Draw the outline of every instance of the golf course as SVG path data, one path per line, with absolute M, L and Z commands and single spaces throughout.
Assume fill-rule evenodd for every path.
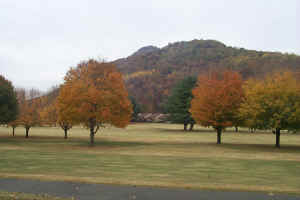
M 12 128 L 0 127 L 0 151 L 1 155 L 0 170 L 0 178 L 12 178 L 33 179 L 47 181 L 60 181 L 142 186 L 230 191 L 251 191 L 271 193 L 300 194 L 300 135 L 282 131 L 281 140 L 281 148 L 275 148 L 275 136 L 269 131 L 258 131 L 251 134 L 246 128 L 236 132 L 232 129 L 227 129 L 222 135 L 222 144 L 216 144 L 216 132 L 211 128 L 195 126 L 195 130 L 191 132 L 182 130 L 182 125 L 151 123 L 136 123 L 122 129 L 111 127 L 101 128 L 95 136 L 95 143 L 92 148 L 89 144 L 89 130 L 78 126 L 72 128 L 69 132 L 68 139 L 64 139 L 64 131 L 58 127 L 34 127 L 30 129 L 29 138 L 25 138 L 25 130 L 22 126 L 16 128 L 15 136 L 12 136 Z

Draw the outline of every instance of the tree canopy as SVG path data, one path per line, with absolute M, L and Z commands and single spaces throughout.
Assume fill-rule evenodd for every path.
M 193 89 L 193 93 L 194 97 L 191 102 L 191 107 L 190 111 L 192 115 L 196 122 L 204 126 L 212 126 L 217 132 L 217 143 L 220 144 L 221 142 L 221 134 L 223 129 L 234 125 L 236 114 L 239 107 L 241 103 L 243 95 L 242 84 L 242 79 L 239 73 L 231 71 L 225 71 L 223 72 L 213 72 L 208 75 L 200 75 L 198 79 L 197 86 Z
M 35 126 L 40 125 L 41 122 L 40 111 L 42 103 L 42 99 L 40 98 L 41 94 L 41 92 L 37 90 L 33 89 L 32 89 L 28 92 L 27 93 L 25 89 L 22 89 L 18 91 L 18 99 L 20 107 L 20 112 L 17 120 L 20 125 L 24 126 L 26 132 L 26 136 L 24 137 L 28 138 L 29 136 L 29 131 L 31 127 Z
M 191 115 L 190 110 L 189 112 L 190 107 L 190 103 L 193 97 L 192 93 L 192 89 L 196 86 L 197 78 L 195 77 L 190 76 L 178 82 L 172 90 L 170 96 L 169 96 L 165 105 L 165 109 L 168 114 L 170 114 L 169 119 L 171 122 L 176 123 L 184 124 L 184 130 L 188 130 L 187 129 L 188 124 L 190 124 L 190 130 L 192 130 L 195 122 Z
M 14 88 L 11 82 L 0 75 L 0 124 L 2 123 L 6 124 L 15 120 L 17 116 L 18 112 L 18 104 L 16 94 L 14 90 Z
M 57 105 L 60 115 L 63 113 L 74 123 L 84 123 L 90 130 L 90 142 L 92 146 L 94 142 L 94 135 L 101 126 L 108 124 L 118 127 L 125 127 L 130 121 L 132 112 L 132 108 L 124 82 L 121 74 L 112 63 L 101 62 L 94 60 L 89 60 L 78 64 L 77 68 L 71 68 L 65 76 L 65 81 L 61 88 Z
M 261 80 L 257 80 L 251 79 L 246 82 L 244 87 L 245 89 L 245 99 L 240 108 L 240 114 L 246 121 L 246 126 L 253 127 L 264 129 L 271 129 L 275 130 L 276 136 L 276 147 L 280 147 L 280 130 L 285 129 L 300 129 L 300 90 L 295 78 L 291 72 L 276 72 Z

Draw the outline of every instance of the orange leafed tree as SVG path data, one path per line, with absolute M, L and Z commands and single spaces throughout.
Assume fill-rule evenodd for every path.
M 132 112 L 132 108 L 124 82 L 121 73 L 117 71 L 116 67 L 110 63 L 101 62 L 93 60 L 80 63 L 76 68 L 71 68 L 65 76 L 65 81 L 61 88 L 59 96 L 57 100 L 57 106 L 60 118 L 61 117 L 65 116 L 74 123 L 83 123 L 90 129 L 90 144 L 94 145 L 94 136 L 100 127 L 109 124 L 119 127 L 124 127 L 129 124 Z
M 221 138 L 222 130 L 227 127 L 233 126 L 236 119 L 237 112 L 243 98 L 242 79 L 239 73 L 231 71 L 225 71 L 223 72 L 213 72 L 206 76 L 201 74 L 198 78 L 197 86 L 193 90 L 193 95 L 194 97 L 191 102 L 191 107 L 190 111 L 193 117 L 197 123 L 206 126 L 212 126 L 217 132 L 217 144 L 221 144 Z
M 46 106 L 41 110 L 40 115 L 44 123 L 51 125 L 55 125 L 55 127 L 57 123 L 64 131 L 64 138 L 67 139 L 68 137 L 68 130 L 72 128 L 72 120 L 64 113 L 64 109 L 60 103 L 58 107 L 58 105 L 56 100 L 55 99 L 52 103 L 47 106 Z
M 69 115 L 67 111 L 68 107 L 68 105 L 63 103 L 57 99 L 55 101 L 55 108 L 54 106 L 56 113 L 57 117 L 57 121 L 56 121 L 59 125 L 64 131 L 64 138 L 67 139 L 68 137 L 68 130 L 71 129 L 74 123 L 74 120 L 72 120 L 72 115 Z
M 68 137 L 68 130 L 72 128 L 72 122 L 69 118 L 69 117 L 64 114 L 63 109 L 62 107 L 58 107 L 57 104 L 57 96 L 59 92 L 59 88 L 58 86 L 54 86 L 46 95 L 42 97 L 42 108 L 40 112 L 41 120 L 42 118 L 43 123 L 56 126 L 58 124 L 64 131 L 64 138 L 67 139 Z
M 53 125 L 55 126 L 57 122 L 57 117 L 58 119 L 56 108 L 54 103 L 52 103 L 52 104 L 44 106 L 43 107 L 40 112 L 40 116 L 42 121 L 44 121 L 42 122 L 49 125 Z
M 39 111 L 41 107 L 41 98 L 37 96 L 41 95 L 40 94 L 39 91 L 33 89 L 29 91 L 29 96 L 27 100 L 26 96 L 26 92 L 23 92 L 23 96 L 19 98 L 19 106 L 20 112 L 17 120 L 20 125 L 24 126 L 24 127 L 26 131 L 26 138 L 30 137 L 29 136 L 29 132 L 30 128 L 39 124 L 40 124 L 40 116 Z

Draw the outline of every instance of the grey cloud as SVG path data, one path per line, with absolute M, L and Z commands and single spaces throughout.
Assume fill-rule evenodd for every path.
M 120 1 L 115 0 L 107 1 L 89 0 L 85 1 L 75 0 L 29 0 L 25 1 L 11 0 L 1 0 L 0 5 L 0 25 L 1 29 L 0 36 L 0 73 L 5 74 L 17 85 L 32 86 L 39 87 L 44 90 L 54 84 L 62 82 L 63 75 L 69 68 L 84 59 L 101 56 L 109 60 L 125 57 L 141 47 L 147 45 L 163 46 L 175 41 L 198 39 L 215 39 L 223 42 L 228 45 L 251 49 L 300 53 L 299 20 L 300 2 L 296 0 L 276 0 L 268 1 L 254 0 L 250 1 L 230 0 L 212 0 L 208 1 L 192 0 L 179 1 L 167 0 L 161 1 L 157 0 L 147 1 L 138 0 Z

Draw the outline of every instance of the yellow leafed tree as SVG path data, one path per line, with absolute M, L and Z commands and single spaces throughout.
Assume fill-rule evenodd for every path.
M 246 119 L 246 125 L 252 128 L 256 128 L 271 129 L 275 130 L 276 138 L 276 147 L 280 147 L 280 131 L 283 129 L 300 129 L 300 91 L 296 80 L 291 72 L 277 72 L 268 76 L 263 80 L 249 80 L 244 84 L 245 98 L 240 109 L 240 114 L 242 118 Z

